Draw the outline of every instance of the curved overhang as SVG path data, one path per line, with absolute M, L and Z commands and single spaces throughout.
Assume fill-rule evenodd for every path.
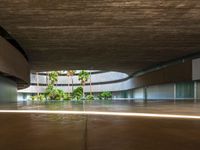
M 29 64 L 27 60 L 21 52 L 12 45 L 5 39 L 1 36 L 0 37 L 0 74 L 3 76 L 10 78 L 16 82 L 17 84 L 18 89 L 20 89 L 28 87 L 30 82 L 30 71 Z
M 93 69 L 125 72 L 132 73 L 148 67 L 179 58 L 194 53 L 199 52 L 200 46 L 199 42 L 200 38 L 200 27 L 198 22 L 200 12 L 199 5 L 200 1 L 182 0 L 171 1 L 163 0 L 158 1 L 152 0 L 136 0 L 132 2 L 128 0 L 108 1 L 104 1 L 100 2 L 88 0 L 82 1 L 63 0 L 49 1 L 34 1 L 28 0 L 24 1 L 8 0 L 1 3 L 3 7 L 0 8 L 0 24 L 19 41 L 28 54 L 32 71 L 46 71 L 71 69 L 75 70 L 82 69 Z

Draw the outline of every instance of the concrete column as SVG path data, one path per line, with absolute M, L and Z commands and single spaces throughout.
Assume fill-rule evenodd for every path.
M 197 82 L 194 82 L 194 103 L 198 102 L 197 101 Z
M 176 83 L 174 83 L 174 103 L 176 103 Z
M 144 102 L 147 103 L 147 97 L 148 99 L 147 94 L 147 87 L 145 87 L 143 88 L 144 96 Z
M 17 98 L 17 86 L 15 82 L 7 78 L 0 76 L 0 102 L 16 102 Z

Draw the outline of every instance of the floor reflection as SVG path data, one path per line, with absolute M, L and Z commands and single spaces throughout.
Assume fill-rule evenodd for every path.
M 200 144 L 199 140 L 200 134 L 200 120 L 175 118 L 164 118 L 128 116 L 116 116 L 94 115 L 81 115 L 59 114 L 29 114 L 25 113 L 20 114 L 12 113 L 0 113 L 0 149 L 4 150 L 76 150 L 170 150 L 191 150 L 200 149 Z M 60 110 L 83 111 L 81 110 L 90 111 L 127 112 L 159 113 L 196 115 L 200 115 L 200 106 L 198 103 L 184 102 L 174 104 L 170 102 L 162 103 L 153 103 L 145 104 L 129 102 L 122 102 L 100 103 L 96 102 L 80 104 L 81 103 L 50 103 L 44 104 L 22 103 L 4 104 L 0 105 L 0 109 L 27 110 Z
M 27 102 L 9 103 L 10 104 L 4 103 L 0 104 L 0 110 L 55 110 L 76 111 L 85 111 L 116 112 L 126 112 L 147 113 L 152 113 L 169 114 L 190 115 L 200 115 L 200 102 L 195 103 L 191 100 L 189 101 L 179 101 L 175 103 L 172 101 L 159 102 L 159 101 L 144 103 L 136 103 L 133 101 L 97 101 L 75 102 L 59 102 L 55 101 L 51 102 L 30 102 L 32 101 Z

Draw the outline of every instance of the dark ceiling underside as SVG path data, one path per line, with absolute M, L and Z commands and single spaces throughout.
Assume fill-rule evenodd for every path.
M 0 0 L 0 25 L 4 27 L 21 45 L 26 50 L 33 70 L 43 71 L 47 70 L 64 69 L 85 69 L 108 70 L 116 70 L 128 72 L 132 72 L 160 63 L 196 52 L 200 51 L 200 0 Z

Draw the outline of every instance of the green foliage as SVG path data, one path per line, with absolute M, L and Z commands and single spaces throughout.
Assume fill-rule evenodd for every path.
M 86 98 L 86 100 L 94 100 L 94 96 L 92 95 L 87 95 Z
M 71 94 L 69 93 L 65 93 L 64 98 L 63 96 L 63 100 L 71 100 L 72 98 Z
M 78 78 L 78 80 L 82 82 L 81 83 L 83 86 L 88 80 L 90 75 L 87 71 L 83 70 L 79 73 Z
M 112 93 L 107 91 L 108 92 L 103 92 L 98 95 L 98 98 L 101 100 L 107 100 L 112 98 Z
M 75 70 L 67 70 L 67 76 L 70 77 L 71 77 L 72 87 L 72 92 L 74 90 L 73 81 L 73 77 L 76 72 Z
M 84 90 L 83 92 L 83 87 L 80 87 L 76 88 L 70 95 L 70 93 L 66 93 L 62 90 L 57 88 L 54 86 L 57 81 L 58 81 L 58 77 L 59 73 L 58 71 L 52 71 L 51 73 L 50 71 L 49 78 L 50 82 L 46 89 L 44 94 L 42 94 L 36 95 L 31 97 L 32 100 L 41 100 L 39 101 L 48 100 L 84 100 L 82 99 L 89 100 L 93 100 L 95 99 L 93 95 L 90 95 L 90 94 L 85 97 Z M 88 80 L 90 76 L 90 75 L 87 71 L 83 70 L 79 73 L 78 78 L 80 82 L 81 80 L 81 84 L 84 86 L 85 84 Z M 101 99 L 106 100 L 112 98 L 112 96 L 111 92 L 103 92 L 99 94 L 98 98 Z M 75 73 L 75 71 L 73 70 L 68 70 L 67 73 L 68 76 L 73 76 Z
M 55 88 L 54 85 L 58 80 L 58 75 L 59 75 L 58 71 L 53 71 L 52 73 L 51 71 L 49 75 L 50 83 L 46 89 L 45 91 L 45 95 L 46 99 L 51 100 L 69 100 L 71 99 L 71 95 L 69 93 L 65 93 L 63 90 Z
M 41 94 L 33 96 L 31 96 L 31 100 L 36 101 L 42 101 L 46 100 L 45 95 Z
M 77 87 L 72 93 L 72 98 L 75 100 L 81 100 L 83 97 L 83 88 L 81 87 Z
M 51 72 L 50 72 L 49 76 L 50 84 L 53 85 L 58 81 L 58 75 L 59 75 L 58 71 L 53 71 Z
M 67 92 L 66 94 L 63 90 L 55 88 L 51 85 L 49 85 L 46 90 L 45 93 L 46 98 L 49 100 L 69 100 L 69 96 Z
M 64 100 L 65 96 L 65 92 L 63 90 L 59 89 L 55 89 L 55 100 Z
M 50 84 L 49 84 L 47 88 L 45 90 L 45 96 L 48 100 L 51 99 L 51 94 L 54 89 L 54 86 Z

